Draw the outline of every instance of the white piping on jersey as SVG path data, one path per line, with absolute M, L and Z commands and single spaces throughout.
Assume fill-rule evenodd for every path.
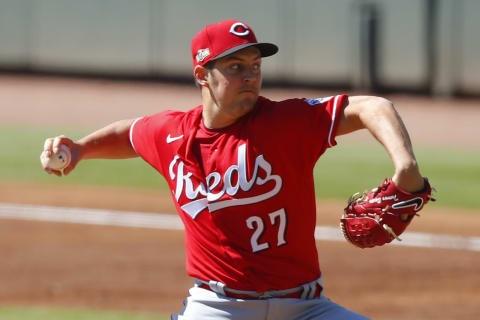
M 341 96 L 337 95 L 334 100 L 334 104 L 332 116 L 330 130 L 329 129 L 328 142 L 330 147 L 334 146 L 333 145 L 331 140 L 332 138 L 333 129 L 335 124 L 336 114 L 337 107 L 338 101 L 340 97 Z
M 130 143 L 135 152 L 138 153 L 133 142 L 133 130 L 135 125 L 138 121 L 142 119 L 142 117 L 141 117 L 139 118 L 138 118 L 134 121 L 130 127 L 130 130 L 129 135 Z

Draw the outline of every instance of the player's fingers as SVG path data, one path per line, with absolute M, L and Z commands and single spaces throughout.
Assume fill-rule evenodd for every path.
M 51 169 L 45 166 L 44 165 L 42 161 L 42 158 L 41 160 L 42 166 L 45 172 L 49 174 L 52 174 Z
M 76 168 L 76 167 L 80 160 L 82 151 L 81 146 L 73 142 L 69 146 L 71 153 L 71 160 L 69 165 L 63 170 L 63 175 L 67 175 Z
M 60 151 L 60 146 L 63 144 L 65 144 L 66 137 L 63 135 L 59 135 L 61 136 L 58 136 L 53 139 L 52 150 L 54 154 L 58 154 Z
M 53 138 L 47 138 L 44 143 L 44 147 L 43 154 L 44 152 L 47 157 L 50 157 L 52 154 Z
M 46 157 L 47 151 L 43 151 L 40 156 L 40 161 L 44 171 L 49 174 L 54 174 L 58 175 L 58 173 L 57 172 L 53 172 L 56 171 L 52 169 L 47 166 L 46 163 L 45 159 Z
M 51 174 L 52 173 L 60 177 L 62 176 L 62 175 L 61 171 L 55 170 L 51 170 Z
M 44 145 L 44 150 L 41 155 L 40 158 L 43 168 L 46 172 L 50 174 L 54 174 L 58 176 L 67 175 L 75 168 L 79 160 L 80 151 L 77 145 L 70 139 L 63 135 L 55 137 L 46 139 Z M 70 152 L 70 164 L 62 170 L 55 170 L 51 168 L 47 167 L 47 161 L 46 157 L 50 158 L 54 155 L 58 155 L 62 151 L 62 146 L 66 146 L 69 150 L 64 150 Z
M 43 168 L 45 172 L 47 172 L 49 174 L 54 174 L 58 176 L 61 176 L 62 175 L 60 171 L 54 170 L 48 167 L 46 167 L 44 166 Z M 42 165 L 43 167 L 43 162 Z
M 45 166 L 43 159 L 46 157 L 47 151 L 43 151 L 40 156 L 40 161 L 44 170 L 48 173 L 50 173 L 48 169 L 47 171 L 48 167 Z
M 50 174 L 52 173 L 50 168 L 46 165 L 47 161 L 46 159 L 51 157 L 52 156 L 51 147 L 51 139 L 47 139 L 45 142 L 45 148 L 40 155 L 40 162 L 45 172 L 46 172 Z
M 68 166 L 63 170 L 63 174 L 66 176 L 67 175 L 72 171 L 75 169 L 76 165 L 77 164 L 72 161 L 69 166 Z

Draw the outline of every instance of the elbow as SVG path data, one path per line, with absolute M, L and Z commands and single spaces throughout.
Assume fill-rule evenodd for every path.
M 370 119 L 375 119 L 379 121 L 383 119 L 392 117 L 392 116 L 396 117 L 398 114 L 392 102 L 386 98 L 373 96 L 369 97 L 367 103 L 365 103 L 361 117 L 365 120 Z
M 373 96 L 368 98 L 370 101 L 366 104 L 367 106 L 375 111 L 380 112 L 384 112 L 382 111 L 389 112 L 395 110 L 393 103 L 389 100 L 385 98 L 381 97 Z
M 355 96 L 349 98 L 349 102 L 348 113 L 355 116 L 361 117 L 364 115 L 371 116 L 379 113 L 395 111 L 393 103 L 389 100 L 385 98 L 376 96 Z
M 339 135 L 348 133 L 362 129 L 368 129 L 374 125 L 382 122 L 386 118 L 390 118 L 392 114 L 396 114 L 393 103 L 389 100 L 382 97 L 372 96 L 353 96 L 349 98 L 348 103 L 344 110 L 337 134 Z

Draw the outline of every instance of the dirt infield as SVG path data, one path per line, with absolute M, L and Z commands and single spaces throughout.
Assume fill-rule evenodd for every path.
M 168 313 L 179 311 L 192 281 L 184 273 L 183 232 L 177 231 L 8 220 L 0 220 L 0 304 L 35 304 L 149 311 Z M 480 274 L 480 252 L 388 246 L 369 250 L 356 249 L 343 242 L 317 241 L 320 261 L 325 277 L 326 294 L 333 300 L 375 319 L 480 319 Z M 173 109 L 185 109 L 198 103 L 197 89 L 158 84 L 139 84 L 78 80 L 0 77 L 0 99 L 2 115 L 0 123 L 42 127 L 61 123 L 77 127 L 98 127 L 118 119 L 134 117 L 159 111 L 158 102 Z M 478 123 L 480 116 L 479 101 L 417 98 L 397 96 L 391 98 L 399 109 L 415 142 L 436 144 L 447 147 L 457 144 L 480 146 Z M 135 189 L 67 187 L 44 186 L 0 180 L 0 202 L 23 203 L 173 213 L 174 208 L 169 196 Z M 415 220 L 409 230 L 467 236 L 480 236 L 480 216 L 477 212 L 455 211 L 432 204 L 427 207 L 422 217 Z M 318 202 L 318 224 L 335 225 L 344 203 Z M 265 95 L 278 98 L 297 96 L 313 97 L 331 94 L 326 92 L 267 90 Z M 451 122 L 462 122 L 455 130 L 445 130 Z M 425 127 L 425 119 L 429 119 L 435 126 Z M 362 133 L 350 139 L 362 139 Z M 68 105 L 69 112 L 60 112 Z

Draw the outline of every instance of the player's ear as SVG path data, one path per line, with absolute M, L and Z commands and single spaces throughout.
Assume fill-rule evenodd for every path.
M 208 69 L 202 66 L 197 65 L 194 69 L 194 76 L 197 82 L 200 86 L 208 86 L 207 75 L 208 77 Z

